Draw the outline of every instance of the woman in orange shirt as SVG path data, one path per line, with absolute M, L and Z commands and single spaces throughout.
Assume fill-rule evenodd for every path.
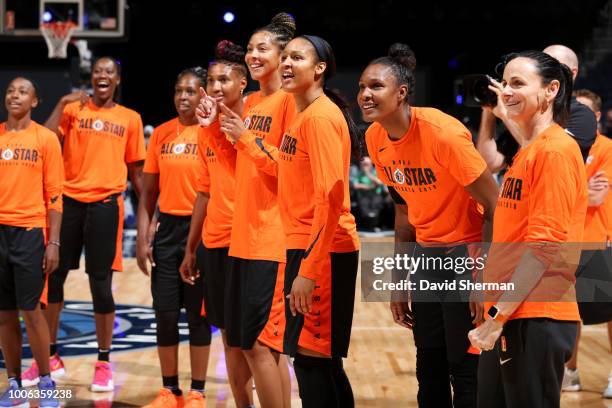
M 0 406 L 6 407 L 29 406 L 28 399 L 17 392 L 26 393 L 22 386 L 21 376 L 22 334 L 18 315 L 23 314 L 31 350 L 38 368 L 38 387 L 41 392 L 40 407 L 60 407 L 55 395 L 55 383 L 50 376 L 49 332 L 40 304 L 46 302 L 46 279 L 58 268 L 62 211 L 63 168 L 60 145 L 54 133 L 31 120 L 31 110 L 39 104 L 37 91 L 32 81 L 19 76 L 9 83 L 5 95 L 5 107 L 8 112 L 8 120 L 0 125 L 0 176 L 3 186 L 0 190 L 0 342 L 8 376 L 8 388 L 0 397 Z M 45 240 L 45 228 L 49 233 Z
M 355 406 L 350 383 L 343 368 L 342 358 L 347 356 L 351 332 L 356 278 L 359 256 L 359 242 L 354 218 L 350 211 L 349 172 L 351 152 L 357 159 L 360 155 L 361 135 L 351 116 L 349 107 L 338 94 L 328 89 L 326 83 L 336 72 L 335 58 L 331 46 L 322 38 L 315 36 L 301 36 L 291 41 L 283 52 L 281 67 L 284 88 L 294 96 L 298 113 L 286 132 L 280 149 L 278 167 L 279 200 L 287 244 L 287 259 L 285 291 L 289 300 L 286 315 L 285 352 L 295 357 L 294 366 L 304 407 L 334 406 L 345 407 Z
M 217 138 L 226 139 L 217 124 L 207 127 L 200 127 L 198 142 L 198 150 L 202 165 L 198 175 L 197 192 L 189 234 L 185 251 L 185 256 L 180 269 L 181 274 L 186 282 L 194 282 L 200 273 L 204 275 L 204 305 L 206 317 L 210 323 L 221 330 L 223 341 L 228 379 L 236 405 L 242 408 L 253 404 L 252 374 L 241 350 L 235 347 L 228 347 L 225 326 L 225 302 L 232 302 L 241 295 L 228 285 L 227 277 L 230 265 L 228 254 L 230 243 L 234 210 L 235 180 L 233 169 L 229 169 L 220 162 L 219 157 L 228 153 L 216 150 L 210 140 Z M 242 114 L 243 104 L 243 91 L 247 84 L 247 70 L 244 60 L 244 51 L 242 47 L 224 39 L 216 45 L 215 58 L 209 64 L 205 91 L 216 101 L 221 102 L 238 114 Z M 235 155 L 235 150 L 229 145 L 230 154 Z
M 199 89 L 206 83 L 206 70 L 199 67 L 184 70 L 178 75 L 175 85 L 174 102 L 178 117 L 159 126 L 154 130 L 149 143 L 144 169 L 143 191 L 138 210 L 137 262 L 144 275 L 149 275 L 148 259 L 149 245 L 152 249 L 151 289 L 157 324 L 157 342 L 163 385 L 156 399 L 145 407 L 151 408 L 162 407 L 204 407 L 205 382 L 211 339 L 211 329 L 208 321 L 200 315 L 203 297 L 202 278 L 195 279 L 190 285 L 183 282 L 179 273 L 179 267 L 184 254 L 196 193 L 196 184 L 201 165 L 198 149 L 198 123 L 195 112 L 199 99 Z M 179 316 L 182 306 L 186 311 L 188 324 L 192 375 L 190 390 L 184 403 L 178 379 Z M 150 243 L 148 233 L 156 205 L 160 205 L 154 240 Z
M 374 122 L 365 133 L 369 155 L 395 201 L 395 246 L 403 251 L 405 246 L 415 247 L 408 255 L 415 259 L 439 260 L 449 257 L 464 261 L 468 256 L 468 244 L 490 240 L 492 219 L 496 200 L 497 186 L 484 161 L 474 146 L 470 133 L 458 120 L 434 108 L 410 106 L 409 97 L 414 92 L 416 57 L 406 44 L 393 44 L 388 55 L 371 62 L 360 77 L 358 101 L 365 122 Z M 419 387 L 417 397 L 420 407 L 474 407 L 476 403 L 477 350 L 471 350 L 467 335 L 482 314 L 476 301 L 468 303 L 469 291 L 422 291 L 412 290 L 410 299 L 405 297 L 406 292 L 396 293 L 405 299 L 392 298 L 391 311 L 396 323 L 412 330 L 417 351 L 416 370 Z M 455 269 L 420 267 L 410 275 L 410 281 L 418 289 L 423 281 L 441 282 L 463 280 L 465 270 Z
M 88 277 L 95 318 L 98 355 L 90 388 L 93 392 L 108 392 L 114 389 L 110 357 L 115 316 L 115 305 L 112 290 L 113 272 L 122 270 L 123 194 L 126 188 L 128 175 L 137 194 L 141 192 L 143 163 L 146 155 L 141 116 L 136 112 L 115 102 L 115 93 L 121 82 L 121 64 L 110 57 L 101 57 L 94 62 L 91 75 L 92 97 L 88 98 L 84 93 L 74 93 L 61 98 L 44 125 L 55 132 L 62 142 L 65 174 L 64 193 L 64 208 L 61 232 L 60 264 L 57 271 L 49 278 L 49 305 L 45 313 L 51 334 L 51 374 L 58 379 L 67 374 L 60 356 L 59 347 L 56 343 L 60 317 L 64 299 L 64 286 L 69 270 L 78 269 L 83 249 L 85 253 L 85 271 Z M 32 366 L 24 375 L 29 374 L 31 385 L 36 381 L 36 367 Z
M 509 121 L 521 132 L 521 147 L 506 175 L 495 214 L 493 241 L 485 271 L 485 280 L 491 282 L 507 282 L 513 284 L 514 290 L 501 291 L 493 298 L 486 298 L 486 321 L 468 334 L 472 345 L 484 351 L 480 360 L 478 382 L 478 407 L 559 407 L 564 363 L 571 355 L 577 332 L 577 323 L 580 319 L 575 298 L 575 267 L 578 263 L 587 209 L 588 197 L 585 169 L 578 144 L 562 127 L 569 114 L 572 89 L 571 69 L 547 54 L 536 50 L 507 55 L 500 66 L 503 70 L 503 82 L 493 81 L 489 88 L 497 94 L 498 102 L 492 113 Z
M 208 96 L 202 99 L 203 117 L 202 124 L 210 125 L 220 111 L 220 124 L 214 121 L 213 126 L 220 125 L 222 131 L 235 140 L 242 135 L 242 139 L 235 144 L 235 150 L 223 149 L 228 154 L 218 154 L 218 159 L 223 161 L 226 167 L 235 171 L 236 185 L 235 206 L 229 253 L 232 265 L 228 277 L 228 285 L 242 295 L 233 297 L 234 301 L 225 304 L 225 325 L 228 346 L 241 348 L 244 352 L 257 386 L 258 396 L 264 407 L 290 406 L 290 385 L 286 360 L 280 356 L 284 327 L 283 285 L 285 258 L 285 244 L 279 237 L 283 235 L 277 200 L 276 179 L 259 171 L 251 158 L 251 149 L 258 149 L 266 143 L 278 147 L 283 134 L 295 112 L 293 98 L 281 89 L 281 79 L 278 70 L 281 52 L 295 32 L 295 20 L 287 13 L 278 13 L 268 25 L 255 31 L 249 40 L 245 60 L 252 78 L 259 82 L 260 90 L 248 96 L 243 109 L 243 119 L 235 112 Z M 225 138 L 211 138 L 214 150 L 222 149 L 223 143 L 230 144 Z M 232 128 L 224 126 L 224 118 L 231 120 Z
M 342 358 L 347 356 L 351 328 L 359 245 L 354 219 L 350 212 L 349 182 L 348 173 L 351 151 L 359 152 L 359 133 L 346 106 L 340 97 L 325 87 L 326 80 L 335 74 L 335 59 L 330 46 L 325 40 L 314 36 L 304 36 L 292 40 L 282 52 L 281 67 L 283 89 L 292 94 L 296 102 L 297 114 L 287 129 L 279 147 L 261 142 L 259 149 L 266 154 L 254 154 L 255 163 L 263 170 L 278 176 L 278 190 L 279 204 L 287 248 L 287 266 L 285 272 L 285 292 L 289 300 L 285 308 L 287 323 L 284 339 L 284 352 L 295 357 L 294 366 L 304 407 L 332 406 L 354 406 L 354 401 L 350 384 L 342 366 Z M 232 131 L 233 121 L 222 119 L 222 128 L 227 128 L 238 143 L 249 143 L 248 137 Z

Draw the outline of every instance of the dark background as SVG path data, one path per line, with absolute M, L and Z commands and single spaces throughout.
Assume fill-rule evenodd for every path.
M 233 2 L 128 0 L 127 38 L 117 41 L 90 41 L 90 48 L 96 56 L 111 55 L 119 59 L 123 68 L 120 102 L 140 112 L 145 124 L 159 124 L 175 115 L 171 97 L 176 74 L 184 68 L 196 65 L 206 65 L 217 41 L 226 38 L 245 46 L 253 29 L 265 25 L 276 12 L 283 11 L 291 13 L 296 19 L 299 34 L 315 34 L 326 38 L 334 48 L 339 67 L 339 74 L 335 84 L 354 100 L 359 74 L 371 59 L 384 55 L 392 42 L 408 43 L 416 53 L 418 65 L 416 105 L 434 106 L 458 117 L 473 126 L 479 115 L 479 110 L 456 105 L 457 80 L 467 73 L 491 73 L 502 54 L 527 49 L 541 49 L 550 44 L 562 43 L 576 50 L 585 65 L 591 59 L 589 50 L 597 40 L 597 28 L 605 24 L 606 0 L 540 0 L 507 2 L 479 1 L 444 2 L 436 1 L 400 1 L 386 0 L 359 2 L 326 0 L 304 1 Z M 75 47 L 70 46 L 68 60 L 47 60 L 43 38 L 18 41 L 0 40 L 0 86 L 4 86 L 18 71 L 33 76 L 42 84 L 44 103 L 35 115 L 36 120 L 43 120 L 61 95 L 79 82 Z M 612 71 L 602 72 L 601 63 L 591 63 L 593 69 L 584 69 L 578 81 L 601 93 L 607 93 L 605 81 L 612 83 Z M 224 11 L 232 11 L 237 19 L 231 24 L 224 23 L 222 18 Z

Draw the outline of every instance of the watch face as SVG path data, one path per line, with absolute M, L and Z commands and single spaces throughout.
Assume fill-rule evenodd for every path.
M 498 313 L 498 309 L 494 306 L 493 306 L 488 310 L 488 315 L 494 320 Z

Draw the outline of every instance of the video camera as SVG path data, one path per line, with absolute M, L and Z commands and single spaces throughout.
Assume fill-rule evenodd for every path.
M 480 74 L 466 75 L 463 80 L 464 100 L 464 106 L 475 107 L 488 106 L 492 107 L 497 105 L 497 94 L 489 89 L 488 86 L 493 83 L 491 82 L 492 78 L 488 75 Z

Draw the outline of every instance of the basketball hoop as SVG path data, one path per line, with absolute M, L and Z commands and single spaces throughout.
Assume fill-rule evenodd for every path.
M 65 22 L 42 23 L 40 29 L 48 47 L 48 58 L 67 58 L 67 46 L 73 34 L 77 27 L 77 25 L 70 21 Z

